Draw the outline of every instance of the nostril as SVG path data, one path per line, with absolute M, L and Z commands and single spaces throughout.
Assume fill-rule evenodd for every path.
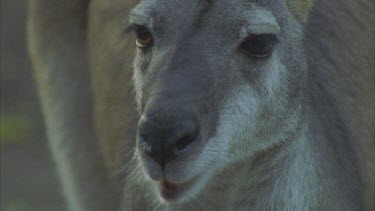
M 198 141 L 201 134 L 199 122 L 194 118 L 194 114 L 190 112 L 182 112 L 172 115 L 162 115 L 161 111 L 156 113 L 152 112 L 147 119 L 144 115 L 140 120 L 137 133 L 137 149 L 142 157 L 151 159 L 158 163 L 163 167 L 169 162 L 180 156 L 182 156 L 195 147 Z
M 144 150 L 146 152 L 151 152 L 151 146 L 149 142 L 147 140 L 145 136 L 146 135 L 141 134 L 140 137 L 139 143 L 142 150 Z
M 184 134 L 181 138 L 179 138 L 175 144 L 176 151 L 179 152 L 184 150 L 192 143 L 196 140 L 199 134 L 199 130 L 197 128 L 195 131 L 188 133 Z

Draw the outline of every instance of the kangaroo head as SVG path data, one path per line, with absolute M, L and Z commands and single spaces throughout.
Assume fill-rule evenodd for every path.
M 257 153 L 281 143 L 298 128 L 301 116 L 302 91 L 307 70 L 303 46 L 303 22 L 306 17 L 310 1 L 294 0 L 261 1 L 249 0 L 166 0 L 162 1 L 144 0 L 131 12 L 129 29 L 136 32 L 137 53 L 134 64 L 134 74 L 133 78 L 140 115 L 136 154 L 148 180 L 161 200 L 170 203 L 181 203 L 188 200 L 202 191 L 209 180 L 222 169 L 241 160 L 249 159 Z

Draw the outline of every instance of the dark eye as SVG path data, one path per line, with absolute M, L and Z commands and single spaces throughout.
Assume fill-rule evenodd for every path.
M 146 27 L 142 26 L 136 26 L 135 30 L 136 36 L 136 44 L 138 48 L 143 49 L 148 47 L 152 45 L 153 43 L 153 37 L 151 33 Z
M 248 53 L 253 56 L 259 58 L 264 58 L 269 56 L 272 54 L 274 47 L 277 42 L 277 35 L 273 34 L 262 34 L 256 35 L 258 34 L 253 34 L 249 36 L 242 42 L 240 48 Z

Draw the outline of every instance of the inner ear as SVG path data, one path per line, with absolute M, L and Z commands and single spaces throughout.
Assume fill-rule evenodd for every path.
M 286 0 L 287 5 L 296 18 L 302 22 L 306 22 L 308 18 L 310 9 L 311 8 L 313 4 L 313 0 Z

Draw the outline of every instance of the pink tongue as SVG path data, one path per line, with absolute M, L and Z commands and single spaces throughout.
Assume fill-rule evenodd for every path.
M 166 181 L 163 181 L 161 184 L 162 188 L 161 193 L 163 196 L 164 197 L 168 199 L 171 199 L 175 198 L 179 191 L 179 190 L 178 186 L 170 183 Z
M 164 181 L 163 180 L 162 185 L 166 190 L 171 191 L 175 191 L 177 188 L 177 186 L 166 181 Z

